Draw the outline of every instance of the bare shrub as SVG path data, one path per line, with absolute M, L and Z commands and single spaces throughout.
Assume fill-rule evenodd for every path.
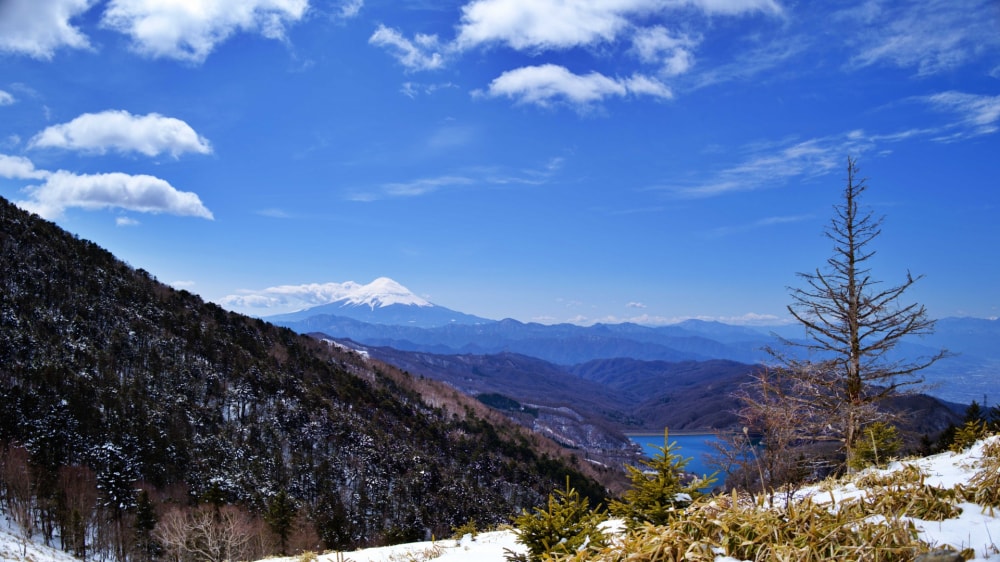
M 254 544 L 262 529 L 262 525 L 238 507 L 229 505 L 218 507 L 204 505 L 193 509 L 174 508 L 163 515 L 154 530 L 154 536 L 174 559 L 180 561 L 200 561 L 219 562 L 248 559 L 257 554 Z

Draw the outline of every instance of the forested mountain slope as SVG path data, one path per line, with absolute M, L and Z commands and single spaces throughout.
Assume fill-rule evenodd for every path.
M 539 452 L 539 440 L 509 424 L 496 426 L 487 409 L 433 382 L 416 380 L 388 366 L 264 322 L 228 312 L 185 291 L 174 290 L 114 258 L 110 253 L 0 199 L 0 405 L 0 441 L 8 467 L 17 459 L 16 451 L 26 452 L 39 528 L 47 537 L 68 537 L 67 473 L 95 494 L 92 507 L 83 509 L 84 541 L 104 536 L 92 530 L 102 524 L 117 532 L 103 547 L 122 556 L 136 546 L 138 487 L 149 492 L 162 516 L 162 505 L 190 506 L 209 501 L 217 506 L 233 504 L 252 516 L 262 514 L 280 494 L 287 494 L 297 515 L 296 524 L 315 533 L 321 549 L 445 535 L 452 526 L 474 519 L 483 525 L 503 520 L 523 507 L 533 506 L 571 475 L 574 486 L 599 496 L 603 489 L 551 453 Z

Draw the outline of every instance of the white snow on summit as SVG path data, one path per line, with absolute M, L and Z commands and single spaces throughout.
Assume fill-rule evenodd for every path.
M 397 304 L 424 307 L 434 306 L 429 302 L 417 296 L 402 285 L 387 277 L 381 277 L 365 285 L 350 281 L 342 283 L 312 283 L 297 285 L 284 285 L 271 287 L 261 290 L 248 290 L 241 293 L 224 297 L 217 302 L 230 310 L 245 312 L 253 310 L 268 309 L 282 311 L 300 310 L 322 305 L 339 303 L 345 306 L 367 306 L 373 309 Z
M 374 309 L 396 304 L 422 306 L 432 306 L 431 303 L 415 295 L 405 287 L 397 282 L 387 277 L 381 277 L 364 286 L 350 281 L 340 285 L 345 295 L 330 302 L 342 301 L 346 304 L 357 305 L 366 305 Z

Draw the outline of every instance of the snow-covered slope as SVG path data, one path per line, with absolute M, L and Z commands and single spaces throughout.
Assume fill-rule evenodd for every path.
M 468 535 L 458 540 L 452 539 L 406 544 L 341 553 L 328 553 L 318 556 L 318 562 L 335 562 L 339 560 L 350 560 L 354 562 L 383 562 L 403 560 L 417 562 L 433 560 L 441 562 L 505 562 L 505 548 L 521 554 L 527 550 L 519 544 L 512 530 L 482 533 L 473 538 Z M 941 522 L 914 520 L 922 540 L 934 546 L 949 546 L 959 549 L 972 548 L 975 552 L 976 560 L 1000 561 L 1000 511 L 992 514 L 973 503 L 963 503 L 961 516 Z M 906 464 L 917 465 L 927 476 L 926 485 L 948 488 L 967 482 L 977 469 L 977 462 L 982 456 L 985 441 L 977 444 L 961 454 L 944 453 L 925 458 L 895 463 L 882 473 L 900 470 Z M 32 542 L 27 545 L 28 557 L 21 556 L 23 545 L 21 539 L 0 521 L 0 560 L 30 560 L 34 562 L 69 562 L 75 559 L 59 551 Z M 864 493 L 851 483 L 832 488 L 820 486 L 803 489 L 802 495 L 812 495 L 815 502 L 834 501 L 838 503 Z M 268 558 L 267 562 L 298 562 L 298 557 Z M 719 557 L 716 562 L 734 562 L 732 558 Z M 1000 436 L 994 436 L 990 440 L 1000 440 Z

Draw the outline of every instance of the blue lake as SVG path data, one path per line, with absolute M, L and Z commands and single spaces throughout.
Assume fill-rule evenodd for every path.
M 717 455 L 717 451 L 710 444 L 720 442 L 715 434 L 703 434 L 679 435 L 671 434 L 668 438 L 671 443 L 677 443 L 673 452 L 685 459 L 691 459 L 684 469 L 699 476 L 709 475 L 718 469 L 706 462 L 706 455 Z M 628 435 L 632 441 L 642 446 L 646 455 L 651 458 L 660 452 L 660 448 L 665 447 L 663 435 Z

